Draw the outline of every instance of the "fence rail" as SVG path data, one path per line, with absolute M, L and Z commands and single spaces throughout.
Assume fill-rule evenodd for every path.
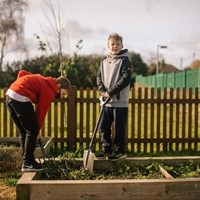
M 198 151 L 200 150 L 200 138 L 199 109 L 200 97 L 198 92 L 198 88 L 180 89 L 167 89 L 167 88 L 154 90 L 154 88 L 130 88 L 129 108 L 126 141 L 126 149 L 136 153 L 145 152 L 149 153 L 156 152 L 181 151 L 185 151 L 189 150 Z M 98 92 L 96 88 L 91 89 L 89 88 L 77 90 L 77 87 L 72 87 L 69 98 L 53 101 L 46 117 L 45 122 L 41 131 L 42 136 L 52 136 L 54 139 L 54 144 L 62 147 L 66 146 L 70 149 L 77 149 L 83 146 L 87 148 L 89 144 L 92 133 L 94 129 L 99 112 L 99 105 Z M 0 97 L 0 137 L 17 137 L 18 135 L 16 128 L 11 119 L 6 107 L 5 100 L 5 90 L 1 90 Z M 94 150 L 98 150 L 101 146 L 99 132 L 95 141 Z

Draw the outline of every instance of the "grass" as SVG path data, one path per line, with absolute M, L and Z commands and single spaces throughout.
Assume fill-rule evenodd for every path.
M 0 175 L 0 179 L 4 180 L 3 181 L 3 183 L 5 186 L 12 187 L 16 186 L 17 183 L 22 174 L 20 173 L 22 172 L 16 171 L 8 171 L 5 173 L 1 173 Z

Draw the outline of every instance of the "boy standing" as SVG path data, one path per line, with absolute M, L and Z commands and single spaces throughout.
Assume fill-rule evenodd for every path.
M 99 126 L 101 135 L 102 149 L 99 154 L 96 155 L 97 158 L 107 158 L 114 161 L 126 157 L 124 150 L 125 146 L 125 132 L 127 120 L 129 96 L 131 76 L 131 64 L 128 55 L 128 50 L 126 49 L 122 50 L 123 46 L 123 39 L 118 33 L 112 33 L 108 38 L 108 48 L 110 52 L 106 57 L 101 63 L 97 76 L 97 85 L 98 89 L 101 93 L 100 96 L 110 98 L 110 100 L 105 106 Z M 115 137 L 114 142 L 115 146 L 115 150 L 113 152 L 111 147 L 112 143 L 111 138 L 111 128 L 113 121 L 114 123 Z
M 33 74 L 24 70 L 20 70 L 17 77 L 16 81 L 12 83 L 6 93 L 7 98 L 6 103 L 12 119 L 16 125 L 19 132 L 19 138 L 20 144 L 22 151 L 23 160 L 22 171 L 38 171 L 42 170 L 41 164 L 35 161 L 34 153 L 37 139 L 40 137 L 39 132 L 41 128 L 45 118 L 45 116 L 51 103 L 55 97 L 61 98 L 68 94 L 70 90 L 70 81 L 66 78 L 62 76 L 57 78 L 48 77 L 44 77 L 38 74 Z M 34 107 L 32 103 L 36 104 L 36 108 L 34 111 Z

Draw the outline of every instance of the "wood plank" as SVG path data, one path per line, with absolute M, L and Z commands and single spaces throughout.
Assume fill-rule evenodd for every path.
M 180 128 L 180 116 L 181 118 L 180 111 L 180 104 L 176 104 L 175 107 L 176 105 L 175 113 L 176 125 L 175 123 L 176 129 L 175 127 L 176 134 L 175 132 L 175 137 L 177 138 L 181 137 L 179 136 Z M 181 89 L 177 88 L 176 93 L 176 99 L 180 99 L 180 90 Z M 178 151 L 179 151 L 179 144 L 177 141 L 175 144 L 175 150 Z
M 165 152 L 167 151 L 167 147 L 168 147 L 167 143 L 165 139 L 167 138 L 167 105 L 165 102 L 163 105 L 163 140 L 164 138 L 163 147 L 163 151 Z M 167 88 L 165 88 L 163 94 L 163 98 L 166 99 L 167 99 Z
M 199 104 L 196 103 L 195 105 L 194 112 L 194 138 L 198 138 L 198 128 L 199 114 Z M 199 88 L 195 88 L 195 99 L 198 99 L 199 95 Z M 198 148 L 198 144 L 196 141 L 194 144 L 194 149 L 196 152 Z
M 148 138 L 148 129 L 149 131 L 148 126 L 148 105 L 146 102 L 144 105 L 144 117 L 143 115 L 144 121 L 144 129 L 143 127 L 144 133 L 144 138 Z M 144 98 L 147 99 L 148 99 L 148 88 L 145 88 L 144 93 Z M 144 145 L 144 152 L 147 153 L 147 145 Z
M 134 140 L 136 132 L 135 133 L 136 127 L 135 127 L 136 125 L 136 119 L 135 114 L 136 116 L 136 111 L 135 104 L 131 104 L 131 138 Z M 131 96 L 132 98 L 136 98 L 135 95 L 135 88 L 132 88 L 131 91 Z M 136 144 L 135 143 L 131 143 L 131 151 L 134 152 Z
M 171 180 L 159 179 L 143 179 L 117 180 L 92 180 L 79 181 L 81 180 L 73 181 L 46 181 L 34 180 L 30 181 L 29 190 L 30 196 L 25 196 L 31 200 L 47 200 L 54 199 L 65 200 L 72 199 L 77 200 L 86 199 L 105 200 L 122 199 L 126 200 L 135 199 L 148 199 L 152 200 L 169 199 L 173 199 L 177 200 L 182 199 L 184 200 L 189 199 L 197 200 L 200 196 L 200 189 L 199 178 L 193 178 L 191 179 L 175 179 Z M 22 181 L 19 181 L 20 185 L 17 185 L 18 188 L 23 186 Z M 26 186 L 28 178 L 24 181 Z
M 160 131 L 161 117 L 160 112 L 161 114 L 161 107 L 160 103 L 157 103 L 156 108 L 157 108 L 156 111 L 157 111 L 156 116 L 157 120 L 156 121 L 157 126 L 156 124 L 156 131 L 155 138 L 160 139 Z M 161 91 L 159 87 L 157 90 L 157 98 L 158 100 L 161 99 Z M 155 150 L 156 152 L 160 152 L 160 143 L 157 142 L 155 148 L 156 146 Z
M 173 138 L 173 104 L 170 104 L 169 107 L 169 138 Z M 173 88 L 170 88 L 170 95 L 169 96 L 170 100 L 171 100 L 175 99 L 173 97 Z M 173 151 L 173 143 L 169 143 L 169 151 Z
M 192 121 L 192 104 L 189 104 L 188 107 L 188 128 L 187 133 L 188 131 L 188 137 L 189 139 L 192 138 L 192 124 L 193 126 Z M 188 97 L 191 101 L 192 97 L 192 88 L 189 88 L 189 89 L 188 93 L 189 91 Z M 188 144 L 188 150 L 190 150 L 191 152 L 192 148 L 191 144 L 189 141 Z
M 184 138 L 185 138 L 186 134 L 186 103 L 183 103 L 182 106 L 182 132 L 180 132 L 181 137 Z M 182 99 L 186 99 L 186 88 L 183 88 L 182 91 Z M 186 147 L 185 143 L 182 143 L 182 151 L 185 151 Z
M 141 110 L 142 105 L 140 104 L 138 104 L 138 110 L 137 123 L 138 131 L 137 136 L 140 140 L 141 139 L 142 125 L 141 126 L 142 120 L 142 108 Z M 138 90 L 138 99 L 142 99 L 142 90 L 140 87 Z M 141 143 L 137 143 L 137 151 L 138 153 L 142 152 L 141 149 Z
M 154 117 L 154 113 L 155 105 L 151 103 L 150 106 L 150 138 L 154 138 L 154 119 L 155 121 Z M 157 98 L 153 95 L 155 95 L 155 89 L 153 88 L 151 88 L 151 92 L 150 99 L 152 99 Z M 150 143 L 150 152 L 154 152 L 153 143 Z

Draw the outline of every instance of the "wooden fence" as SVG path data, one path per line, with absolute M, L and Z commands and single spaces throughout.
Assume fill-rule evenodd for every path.
M 154 90 L 154 88 L 131 88 L 129 102 L 129 109 L 127 129 L 126 140 L 126 146 L 127 150 L 137 153 L 143 152 L 148 153 L 157 152 L 180 151 L 186 151 L 191 150 L 196 151 L 200 151 L 200 137 L 199 110 L 200 98 L 198 88 L 186 90 L 187 89 L 174 89 Z M 62 147 L 66 146 L 70 149 L 78 149 L 81 147 L 87 148 L 89 144 L 97 119 L 99 112 L 99 105 L 98 92 L 96 88 L 77 89 L 76 87 L 72 87 L 72 88 L 69 98 L 53 101 L 46 117 L 44 125 L 41 131 L 42 136 L 52 136 L 54 139 L 54 144 Z M 18 135 L 16 128 L 11 119 L 6 107 L 4 95 L 5 91 L 1 90 L 0 97 L 0 137 L 17 137 Z M 99 133 L 98 132 L 95 142 L 94 150 L 98 150 L 101 146 Z

